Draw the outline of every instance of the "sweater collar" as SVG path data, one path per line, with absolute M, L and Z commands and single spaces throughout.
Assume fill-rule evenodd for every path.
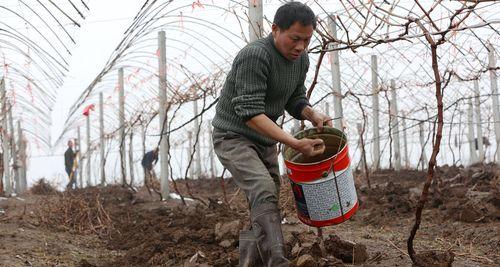
M 273 48 L 278 55 L 282 58 L 288 62 L 294 62 L 288 59 L 284 56 L 282 54 L 278 49 L 275 44 L 275 41 L 273 36 L 272 33 L 269 33 L 268 37 L 266 38 L 268 42 Z

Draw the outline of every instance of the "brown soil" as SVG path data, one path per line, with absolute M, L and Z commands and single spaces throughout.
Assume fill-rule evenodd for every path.
M 416 256 L 415 262 L 414 266 L 437 267 L 451 267 L 454 259 L 454 254 L 450 251 L 443 252 L 435 251 L 423 251 L 425 252 L 418 253 Z
M 151 197 L 143 188 L 138 193 L 118 186 L 81 189 L 70 192 L 38 195 L 33 193 L 0 201 L 0 237 L 0 266 L 238 266 L 238 231 L 248 225 L 249 217 L 245 198 L 231 179 L 224 180 L 225 198 L 222 192 L 220 179 L 213 180 L 178 181 L 177 185 L 183 196 L 198 199 L 194 201 L 186 200 L 187 206 L 179 200 L 159 201 L 154 193 Z M 323 228 L 323 238 L 318 238 L 316 229 L 300 223 L 296 217 L 293 195 L 288 182 L 284 179 L 279 202 L 284 216 L 283 226 L 287 256 L 300 266 L 348 266 L 353 263 L 368 266 L 413 266 L 406 252 L 406 240 L 414 219 L 414 211 L 426 174 L 416 171 L 381 171 L 371 174 L 372 189 L 361 183 L 357 185 L 360 208 L 352 219 L 339 225 Z M 420 266 L 448 266 L 451 259 L 454 266 L 493 266 L 500 261 L 499 187 L 498 169 L 492 165 L 468 167 L 468 169 L 442 166 L 437 172 L 437 181 L 431 188 L 430 198 L 423 214 L 422 224 L 415 241 Z

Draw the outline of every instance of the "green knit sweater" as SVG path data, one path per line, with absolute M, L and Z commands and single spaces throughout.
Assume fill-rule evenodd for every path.
M 246 125 L 246 121 L 259 114 L 265 114 L 275 122 L 282 115 L 285 110 L 295 118 L 300 119 L 302 110 L 309 103 L 305 95 L 306 91 L 304 83 L 309 65 L 308 55 L 304 52 L 297 60 L 291 61 L 282 56 L 275 46 L 273 36 L 269 36 L 251 43 L 244 47 L 235 58 L 222 90 L 216 109 L 216 114 L 212 122 L 213 126 L 222 130 L 236 132 L 257 143 L 264 145 L 275 145 L 277 141 L 260 134 Z

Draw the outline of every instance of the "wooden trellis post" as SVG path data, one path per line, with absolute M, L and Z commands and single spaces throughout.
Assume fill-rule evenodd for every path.
M 161 31 L 158 33 L 159 69 L 159 122 L 161 138 L 160 145 L 159 153 L 160 163 L 160 184 L 162 197 L 164 200 L 169 198 L 169 181 L 168 183 L 169 171 L 168 167 L 169 163 L 168 152 L 169 149 L 167 140 L 168 138 L 167 132 L 168 130 L 167 97 L 166 64 L 166 42 L 165 31 Z
M 332 51 L 330 53 L 332 57 L 331 69 L 332 73 L 332 87 L 334 102 L 333 101 L 334 109 L 334 118 L 337 118 L 333 122 L 334 127 L 338 129 L 343 131 L 342 125 L 343 113 L 342 104 L 341 81 L 339 59 L 339 51 Z M 329 23 L 329 30 L 331 31 L 332 35 L 336 40 L 337 37 L 337 30 L 335 20 L 333 19 L 334 15 L 331 14 L 328 19 Z M 335 44 L 331 44 L 332 49 L 338 46 Z
M 18 165 L 18 156 L 16 146 L 15 137 L 14 132 L 15 134 L 15 130 L 13 122 L 12 110 L 13 106 L 9 104 L 8 107 L 9 111 L 8 113 L 10 138 L 9 138 L 11 153 L 12 160 L 13 174 L 13 181 L 15 185 L 14 189 L 16 194 L 20 194 L 21 192 L 21 186 L 19 178 Z
M 134 167 L 133 148 L 133 132 L 131 129 L 129 136 L 129 162 L 130 180 L 130 185 L 133 186 L 134 182 Z
M 195 161 L 196 179 L 198 179 L 202 177 L 201 163 L 201 144 L 200 146 L 201 140 L 201 133 L 199 133 L 200 127 L 198 113 L 198 107 L 197 100 L 193 100 L 193 112 L 195 117 L 196 115 L 194 122 L 194 129 L 193 131 L 196 136 L 197 141 L 196 143 L 195 150 L 196 148 L 195 155 Z
M 403 133 L 403 140 L 404 156 L 405 168 L 408 169 L 410 168 L 410 162 L 408 156 L 408 152 L 407 136 L 406 121 L 406 117 L 405 119 L 406 113 L 403 113 L 402 123 Z
M 212 139 L 212 127 L 210 121 L 208 125 L 209 143 L 208 141 L 209 150 L 210 166 L 210 170 L 211 178 L 215 178 L 217 172 L 215 162 L 214 155 L 214 151 L 213 142 L 209 141 Z
M 81 146 L 81 134 L 80 127 L 78 127 L 77 130 L 77 139 L 78 144 L 76 146 L 75 144 L 75 149 L 79 151 L 77 160 L 78 162 L 78 166 L 77 177 L 79 181 L 79 187 L 82 188 L 83 188 L 83 173 L 82 154 L 83 152 Z
M 8 129 L 8 111 L 6 95 L 5 84 L 3 77 L 0 81 L 0 98 L 2 105 L 2 144 L 3 152 L 4 182 L 5 180 L 4 186 L 5 194 L 9 197 L 12 193 L 12 183 L 10 173 L 10 151 Z
M 193 135 L 191 131 L 188 131 L 188 152 L 187 157 L 188 155 L 188 161 L 187 161 L 189 164 L 189 160 L 190 160 L 193 153 Z M 189 173 L 190 179 L 195 179 L 194 172 L 193 162 L 191 160 L 191 163 L 189 167 Z
M 125 139 L 125 110 L 124 105 L 125 107 L 124 86 L 124 71 L 121 67 L 118 72 L 119 99 L 119 127 L 120 149 L 120 166 L 122 181 L 122 185 L 127 185 L 126 178 L 126 157 L 125 152 L 126 154 Z
M 393 143 L 394 150 L 395 162 L 394 166 L 396 171 L 399 171 L 401 168 L 401 159 L 400 146 L 398 118 L 397 97 L 395 85 L 395 80 L 391 79 L 390 83 L 392 99 L 391 102 L 391 123 Z
M 376 54 L 371 56 L 372 84 L 372 113 L 373 121 L 372 125 L 373 139 L 373 169 L 378 170 L 380 167 L 380 146 L 379 123 L 379 90 L 377 69 L 378 67 Z
M 471 165 L 475 163 L 477 163 L 478 160 L 477 155 L 475 150 L 474 129 L 473 112 L 473 108 L 472 101 L 469 97 L 468 102 L 467 125 L 468 129 L 468 136 L 469 150 L 470 160 L 469 164 Z
M 86 117 L 86 183 L 87 187 L 91 186 L 92 185 L 91 180 L 91 144 L 90 139 L 91 141 L 90 134 L 90 111 L 89 113 Z
M 493 68 L 497 68 L 496 64 L 495 51 L 493 45 L 489 44 L 488 47 L 489 52 L 488 54 L 489 56 L 490 80 L 492 95 L 491 94 L 493 104 L 493 108 L 494 126 L 496 138 L 496 145 L 497 143 L 495 161 L 497 165 L 500 160 L 500 116 L 498 96 L 497 71 Z
M 481 112 L 480 97 L 480 93 L 478 80 L 474 80 L 475 102 L 476 118 L 477 140 L 478 148 L 479 160 L 480 162 L 484 162 L 485 158 L 484 150 L 483 137 L 481 121 Z
M 101 91 L 99 94 L 99 124 L 100 142 L 99 147 L 100 145 L 100 186 L 104 186 L 106 182 L 105 175 L 105 151 L 104 130 L 104 114 L 103 110 L 104 106 L 103 101 L 103 94 Z
M 24 140 L 23 132 L 21 127 L 21 123 L 18 119 L 17 123 L 18 133 L 18 146 L 19 152 L 18 163 L 19 177 L 21 185 L 21 193 L 26 191 L 27 189 L 27 184 L 26 167 L 27 169 L 26 162 L 26 147 L 27 149 L 25 138 Z
M 419 125 L 419 136 L 421 147 L 421 152 L 420 161 L 422 168 L 423 171 L 425 167 L 425 165 L 428 161 L 425 150 L 425 142 L 424 133 L 423 122 L 420 122 Z M 418 167 L 417 168 L 418 170 Z
M 249 11 L 249 36 L 250 42 L 254 41 L 261 38 L 262 37 L 263 27 L 263 11 L 262 0 L 250 0 L 248 1 Z

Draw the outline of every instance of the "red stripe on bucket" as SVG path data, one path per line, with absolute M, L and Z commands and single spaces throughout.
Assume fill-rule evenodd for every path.
M 345 169 L 350 165 L 350 160 L 348 154 L 348 146 L 346 145 L 339 153 L 328 159 L 324 161 L 318 163 L 312 164 L 304 164 L 296 163 L 286 160 L 285 159 L 285 163 L 288 169 L 288 176 L 292 181 L 301 183 L 306 182 L 312 182 L 326 176 L 332 171 L 331 169 L 333 165 L 333 171 L 337 172 Z

